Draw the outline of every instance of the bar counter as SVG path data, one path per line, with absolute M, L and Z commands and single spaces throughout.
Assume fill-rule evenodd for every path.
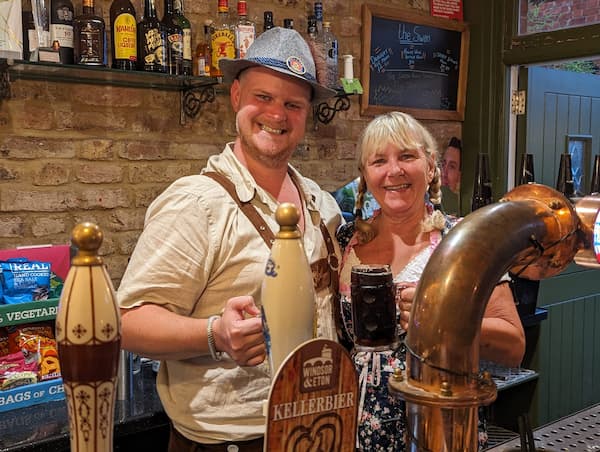
M 130 396 L 127 400 L 117 400 L 115 405 L 114 451 L 125 451 L 138 450 L 162 452 L 167 450 L 169 427 L 169 422 L 156 392 L 155 383 L 156 376 L 149 363 L 141 366 L 141 371 L 132 377 Z M 40 404 L 5 412 L 0 414 L 0 452 L 61 452 L 70 450 L 68 420 L 66 400 Z
M 551 452 L 556 451 L 585 452 L 595 450 L 600 450 L 600 404 L 597 404 L 530 432 L 524 431 L 519 437 L 487 450 L 490 452 L 508 452 L 519 451 L 527 452 L 542 451 Z

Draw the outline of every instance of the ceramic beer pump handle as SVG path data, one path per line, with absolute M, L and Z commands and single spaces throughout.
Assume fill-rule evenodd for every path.
M 312 273 L 304 248 L 300 232 L 297 226 L 300 216 L 298 209 L 293 203 L 282 203 L 277 208 L 275 218 L 280 228 L 276 234 L 266 266 L 261 291 L 261 304 L 263 320 L 263 328 L 272 377 L 274 377 L 284 360 L 297 346 L 314 337 L 315 321 L 315 298 Z
M 300 232 L 297 226 L 300 219 L 299 211 L 295 205 L 290 203 L 282 203 L 276 210 L 275 218 L 280 227 L 279 231 L 276 235 L 277 238 L 288 239 L 295 239 L 301 237 Z
M 64 284 L 56 320 L 56 336 L 69 418 L 71 452 L 109 452 L 113 450 L 114 404 L 116 395 L 121 333 L 120 316 L 112 283 L 101 258 L 98 254 L 103 238 L 101 230 L 94 223 L 80 223 L 72 230 L 72 243 L 78 249 Z
M 81 266 L 102 265 L 103 263 L 102 258 L 97 254 L 103 240 L 103 234 L 97 225 L 90 223 L 81 223 L 76 225 L 72 232 L 72 244 L 77 248 L 78 252 L 73 258 L 71 262 L 73 266 Z

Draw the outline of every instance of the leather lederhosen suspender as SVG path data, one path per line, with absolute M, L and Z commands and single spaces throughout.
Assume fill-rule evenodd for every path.
M 333 299 L 332 305 L 336 326 L 340 334 L 341 314 L 339 307 L 339 303 L 337 302 L 339 261 L 336 255 L 332 237 L 323 221 L 321 219 L 320 226 L 321 233 L 325 242 L 328 254 L 327 258 L 319 260 L 311 264 L 311 268 L 315 290 L 319 290 L 328 286 L 332 289 Z M 212 172 L 206 172 L 202 175 L 209 177 L 221 185 L 229 194 L 256 229 L 267 245 L 270 249 L 275 238 L 273 233 L 259 213 L 250 202 L 242 202 L 237 195 L 234 184 L 227 178 L 220 173 Z
M 274 239 L 274 235 L 264 220 L 250 202 L 242 202 L 237 195 L 234 184 L 227 178 L 220 173 L 212 172 L 207 172 L 202 174 L 214 180 L 222 186 L 236 202 L 242 211 L 254 226 L 269 248 L 271 248 Z

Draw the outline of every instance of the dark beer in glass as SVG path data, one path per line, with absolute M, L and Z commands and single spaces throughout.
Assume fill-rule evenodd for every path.
M 398 345 L 397 317 L 396 312 L 395 291 L 391 269 L 389 265 L 365 265 L 352 266 L 351 275 L 351 291 L 353 326 L 355 338 L 356 348 L 369 350 L 386 349 L 392 348 Z

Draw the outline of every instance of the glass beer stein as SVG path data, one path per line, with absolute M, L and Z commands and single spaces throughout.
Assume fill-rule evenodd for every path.
M 391 269 L 389 265 L 376 265 L 367 264 L 353 266 L 351 270 L 351 290 L 353 326 L 357 350 L 382 350 L 396 347 L 399 342 L 398 336 L 397 315 L 395 299 L 395 291 Z

